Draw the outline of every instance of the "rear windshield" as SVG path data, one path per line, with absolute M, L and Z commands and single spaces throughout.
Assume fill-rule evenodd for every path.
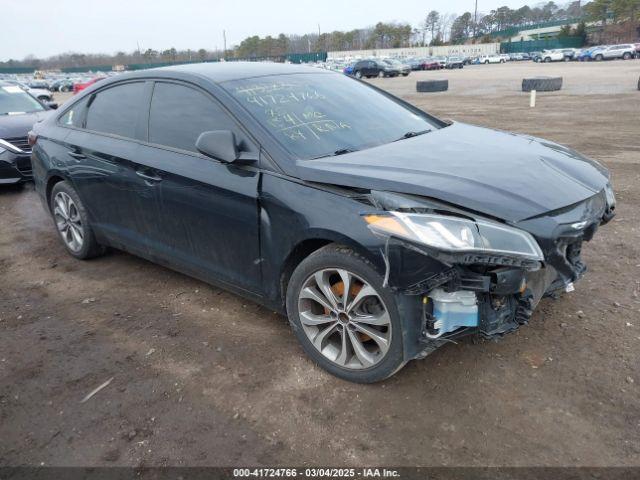
M 44 107 L 34 98 L 19 87 L 15 85 L 5 85 L 0 87 L 0 115 L 8 115 L 34 112 L 44 110 Z
M 388 143 L 401 138 L 408 132 L 421 132 L 437 128 L 437 124 L 424 114 L 414 111 L 360 82 L 339 74 L 295 74 L 252 78 L 225 82 L 221 85 L 228 91 L 294 156 L 301 159 L 311 159 L 329 155 L 346 150 L 353 151 Z

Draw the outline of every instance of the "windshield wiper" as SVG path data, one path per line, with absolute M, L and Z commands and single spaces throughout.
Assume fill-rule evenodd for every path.
M 411 131 L 407 132 L 401 137 L 394 141 L 398 141 L 418 136 L 433 131 L 430 129 L 425 129 L 427 130 L 417 131 Z
M 333 156 L 344 155 L 342 154 L 351 153 L 356 151 L 358 150 L 353 148 L 347 147 L 336 150 L 337 151 L 333 152 Z
M 315 157 L 312 158 L 312 160 L 328 157 L 341 155 L 358 151 L 358 149 L 349 147 L 343 147 L 329 154 L 325 154 Z

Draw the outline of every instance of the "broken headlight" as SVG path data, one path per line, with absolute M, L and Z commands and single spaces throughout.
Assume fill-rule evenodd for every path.
M 364 217 L 372 231 L 377 234 L 402 238 L 440 250 L 456 253 L 483 253 L 514 256 L 543 261 L 544 257 L 542 252 L 536 241 L 528 232 L 501 224 L 484 220 L 472 220 L 459 217 L 431 214 L 416 214 L 396 212 L 392 212 L 388 215 L 368 215 Z

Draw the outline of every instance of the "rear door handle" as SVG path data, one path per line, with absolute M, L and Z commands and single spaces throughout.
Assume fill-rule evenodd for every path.
M 163 180 L 160 176 L 148 173 L 144 173 L 146 171 L 136 170 L 136 174 L 140 177 L 144 179 L 146 181 L 155 183 L 160 182 Z
M 84 154 L 76 152 L 70 151 L 68 153 L 72 158 L 80 160 L 82 159 L 86 159 L 87 158 Z

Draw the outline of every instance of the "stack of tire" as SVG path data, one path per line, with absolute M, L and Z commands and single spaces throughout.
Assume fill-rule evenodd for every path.
M 561 89 L 562 85 L 563 79 L 562 77 L 536 77 L 532 78 L 526 78 L 522 80 L 522 92 L 529 92 L 535 90 L 541 92 L 557 91 Z
M 448 80 L 444 79 L 445 80 L 432 80 L 418 81 L 416 85 L 417 92 L 440 92 L 448 90 Z

